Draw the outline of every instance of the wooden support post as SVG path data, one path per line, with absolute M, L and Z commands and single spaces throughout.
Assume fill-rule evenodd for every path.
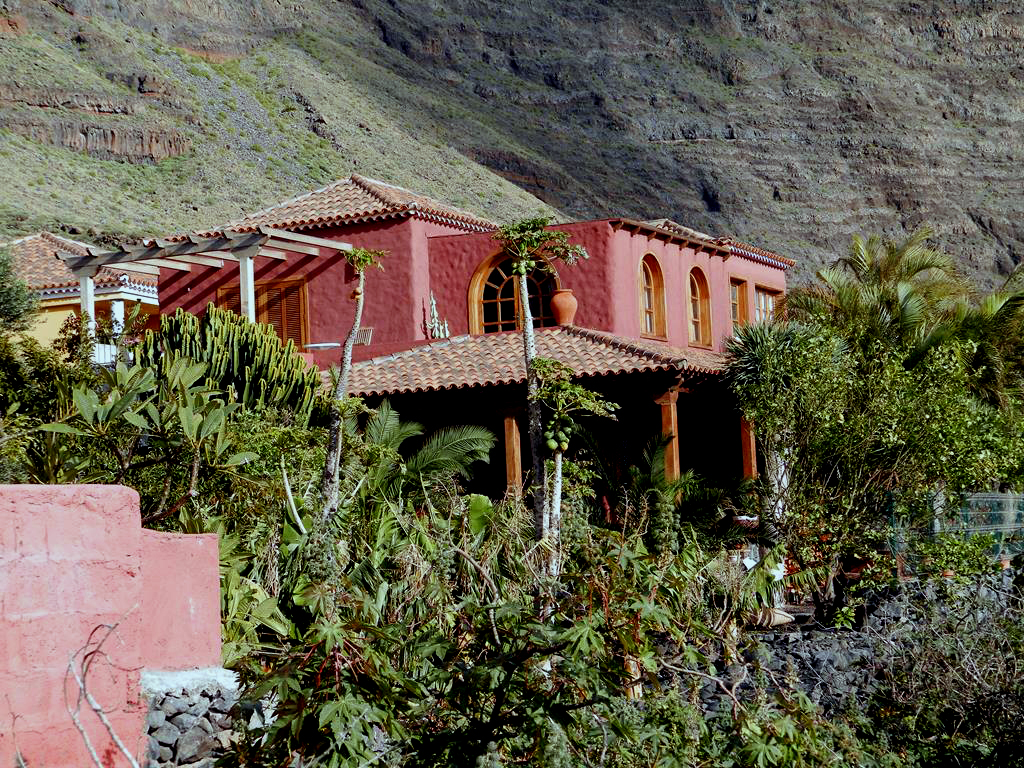
M 96 320 L 94 276 L 98 271 L 98 267 L 86 267 L 74 271 L 80 282 L 80 312 L 88 318 L 86 332 L 90 339 L 95 339 L 96 331 Z
M 757 478 L 757 463 L 756 440 L 753 425 L 745 418 L 740 416 L 740 431 L 743 477 L 747 479 Z
M 674 387 L 654 401 L 661 406 L 662 436 L 667 439 L 664 452 L 664 459 L 665 465 L 664 472 L 666 481 L 672 482 L 678 479 L 681 475 L 677 409 L 678 391 Z
M 520 431 L 514 414 L 507 414 L 504 419 L 504 442 L 507 489 L 513 493 L 517 498 L 521 496 L 523 483 L 522 472 L 521 439 Z
M 254 275 L 253 256 L 249 253 L 239 253 L 240 292 L 241 314 L 251 322 L 256 322 L 256 306 L 254 284 Z

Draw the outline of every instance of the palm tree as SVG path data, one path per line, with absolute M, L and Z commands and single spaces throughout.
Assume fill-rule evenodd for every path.
M 948 340 L 961 341 L 960 352 L 966 356 L 965 361 L 973 394 L 981 400 L 996 407 L 1004 408 L 1009 406 L 1012 395 L 1024 392 L 1024 343 L 1021 336 L 1024 331 L 1024 289 L 1013 293 L 997 292 L 983 297 L 978 301 L 962 300 L 949 313 L 944 323 L 936 327 L 921 346 L 926 349 Z
M 421 500 L 424 484 L 436 477 L 445 475 L 469 478 L 469 467 L 477 461 L 488 461 L 490 451 L 495 443 L 495 436 L 487 429 L 474 425 L 451 426 L 434 432 L 415 450 L 403 457 L 402 448 L 406 441 L 424 435 L 423 425 L 416 422 L 404 422 L 388 401 L 384 401 L 370 417 L 366 424 L 363 437 L 369 450 L 373 451 L 376 459 L 371 465 L 365 477 L 364 497 L 394 501 L 405 499 Z
M 866 239 L 855 235 L 849 254 L 818 273 L 820 284 L 792 291 L 784 302 L 788 315 L 798 321 L 818 321 L 834 328 L 849 340 L 854 341 L 870 356 L 871 345 L 880 342 L 908 349 L 908 359 L 918 360 L 923 354 L 918 346 L 946 320 L 951 307 L 967 295 L 967 287 L 949 256 L 928 246 L 927 241 L 934 234 L 929 227 L 921 227 L 901 242 L 885 240 L 876 235 Z

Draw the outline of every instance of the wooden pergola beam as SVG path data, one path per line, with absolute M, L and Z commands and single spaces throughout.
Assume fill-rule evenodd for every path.
M 259 249 L 258 255 L 281 260 L 287 260 L 287 252 L 277 249 L 264 246 Z
M 210 238 L 196 238 L 196 242 L 189 240 L 160 247 L 156 241 L 150 241 L 153 245 L 128 246 L 119 251 L 93 252 L 90 256 L 77 258 L 70 263 L 72 269 L 94 266 L 104 266 L 157 259 L 173 259 L 180 256 L 197 255 L 214 251 L 226 250 L 233 252 L 254 246 L 258 247 L 270 238 L 266 235 L 255 233 L 232 236 L 222 236 Z
M 220 268 L 224 266 L 225 260 L 222 258 L 211 257 L 208 252 L 201 254 L 196 254 L 184 255 L 175 257 L 175 260 L 182 263 L 214 267 Z
M 157 258 L 155 259 L 147 259 L 136 262 L 128 262 L 128 268 L 135 264 L 142 264 L 142 265 L 188 272 L 191 272 L 191 265 L 180 261 Z
M 258 231 L 276 239 L 298 243 L 302 243 L 331 249 L 336 251 L 341 250 L 350 251 L 353 247 L 351 244 L 340 241 L 332 240 L 275 228 L 260 226 Z
M 132 272 L 154 276 L 159 276 L 160 272 L 159 266 L 138 262 L 133 262 L 124 268 Z
M 321 248 L 317 246 L 313 246 L 304 244 L 286 241 L 275 238 L 271 238 L 263 245 L 270 248 L 295 252 L 310 255 L 317 256 L 321 255 Z
M 215 251 L 205 251 L 200 255 L 213 259 L 225 261 L 238 262 L 238 257 L 230 251 L 224 250 L 217 250 Z

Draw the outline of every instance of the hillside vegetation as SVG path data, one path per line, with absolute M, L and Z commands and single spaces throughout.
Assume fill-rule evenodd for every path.
M 895 4 L 874 0 L 693 0 L 685 3 L 595 2 L 496 3 L 489 0 L 362 0 L 286 4 L 264 0 L 113 4 L 84 0 L 49 3 L 5 0 L 0 26 L 0 227 L 9 234 L 43 227 L 118 235 L 213 224 L 353 172 L 405 185 L 499 219 L 556 210 L 568 217 L 623 215 L 644 218 L 668 216 L 713 233 L 738 235 L 799 259 L 801 277 L 846 249 L 851 234 L 868 230 L 898 235 L 926 220 L 981 285 L 994 285 L 1018 263 L 1024 248 L 1017 169 L 1024 153 L 1019 134 L 1024 15 L 1008 0 Z

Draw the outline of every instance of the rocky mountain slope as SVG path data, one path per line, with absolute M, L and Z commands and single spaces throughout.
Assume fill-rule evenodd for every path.
M 356 171 L 428 192 L 499 219 L 556 209 L 567 216 L 669 217 L 710 232 L 735 234 L 799 259 L 803 276 L 844 250 L 856 231 L 897 235 L 928 221 L 981 285 L 997 284 L 1024 256 L 1021 177 L 1024 56 L 1024 13 L 1011 1 L 766 0 L 549 0 L 529 4 L 474 0 L 313 0 L 303 3 L 262 0 L 111 3 L 104 0 L 0 1 L 0 228 L 18 232 L 42 226 L 119 233 L 151 232 L 215 222 Z

